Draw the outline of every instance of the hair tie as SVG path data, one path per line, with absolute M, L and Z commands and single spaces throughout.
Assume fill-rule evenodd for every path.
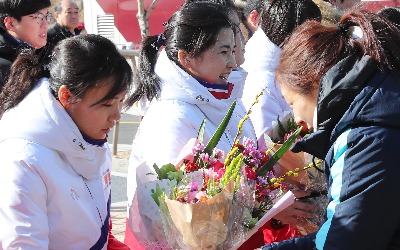
M 338 23 L 336 25 L 339 31 L 340 32 L 344 34 L 346 33 L 346 29 L 345 28 L 342 24 Z
M 351 38 L 355 40 L 359 40 L 363 38 L 363 33 L 362 29 L 358 26 L 350 26 L 347 32 L 347 33 Z
M 159 34 L 156 41 L 151 44 L 151 46 L 157 50 L 160 50 L 158 49 L 162 46 L 165 46 L 166 44 L 165 42 L 166 38 L 164 34 L 162 33 L 160 34 Z

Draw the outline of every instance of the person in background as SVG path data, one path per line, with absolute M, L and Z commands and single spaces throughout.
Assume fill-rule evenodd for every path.
M 60 41 L 66 38 L 81 34 L 80 33 L 82 30 L 77 28 L 79 24 L 79 9 L 77 4 L 72 0 L 59 0 L 59 1 L 55 8 L 54 17 L 56 20 L 56 22 L 52 28 L 48 30 L 48 41 L 49 45 L 54 46 Z
M 165 242 L 165 238 L 160 218 L 150 217 L 149 205 L 141 203 L 137 198 L 137 190 L 142 187 L 138 182 L 143 174 L 148 177 L 147 173 L 154 172 L 153 163 L 160 165 L 175 162 L 180 152 L 189 140 L 197 137 L 203 118 L 207 119 L 204 135 L 204 141 L 208 142 L 232 104 L 237 98 L 237 94 L 241 92 L 239 87 L 227 81 L 229 75 L 236 66 L 234 50 L 235 44 L 235 32 L 236 26 L 231 23 L 227 9 L 221 5 L 204 1 L 184 4 L 171 18 L 165 26 L 165 32 L 157 36 L 150 36 L 143 41 L 139 57 L 138 78 L 136 90 L 133 94 L 132 103 L 145 96 L 151 103 L 141 123 L 132 145 L 132 151 L 129 162 L 128 181 L 128 213 L 125 243 L 136 237 L 142 243 L 131 248 L 138 249 Z M 246 112 L 239 99 L 226 129 L 216 148 L 229 152 L 238 129 L 239 120 L 243 118 Z M 243 136 L 256 140 L 251 122 L 246 121 L 243 125 Z M 160 51 L 161 47 L 166 48 Z
M 50 79 L 41 78 L 41 69 L 33 49 L 26 49 L 21 52 L 13 63 L 8 80 L 0 96 L 0 113 L 4 115 L 0 121 L 0 162 L 4 179 L 0 182 L 0 249 L 129 249 L 120 242 L 117 242 L 110 234 L 111 176 L 111 152 L 106 138 L 110 130 L 121 117 L 120 112 L 126 95 L 131 87 L 133 80 L 131 67 L 110 40 L 97 35 L 85 35 L 66 39 L 60 42 L 53 51 L 55 55 L 50 65 Z
M 18 53 L 20 48 L 24 47 L 31 46 L 37 50 L 45 46 L 47 42 L 47 34 L 48 24 L 50 21 L 50 15 L 47 8 L 51 5 L 50 0 L 0 0 L 0 93 L 8 77 L 10 68 Z M 38 62 L 41 63 L 41 58 Z
M 243 23 L 245 26 L 248 32 L 247 36 L 247 40 L 251 38 L 251 37 L 257 29 L 259 24 L 260 16 L 260 12 L 261 14 L 263 3 L 267 0 L 248 0 L 243 10 Z
M 321 21 L 321 13 L 317 5 L 311 0 L 301 0 L 297 1 L 283 0 L 267 0 L 262 7 L 262 14 L 259 27 L 253 36 L 246 45 L 245 62 L 242 66 L 248 73 L 244 89 L 242 100 L 244 105 L 248 109 L 254 101 L 254 96 L 262 92 L 264 93 L 259 99 L 259 103 L 253 107 L 250 117 L 253 121 L 256 132 L 257 138 L 263 138 L 264 133 L 269 133 L 272 129 L 272 123 L 277 120 L 278 116 L 282 118 L 286 112 L 290 112 L 291 108 L 284 99 L 279 88 L 275 83 L 275 73 L 284 40 L 292 33 L 294 29 L 307 20 L 312 19 Z
M 359 10 L 353 10 L 342 17 L 337 27 L 326 27 L 315 21 L 306 22 L 298 28 L 284 45 L 276 75 L 277 80 L 285 98 L 292 107 L 298 124 L 306 123 L 315 132 L 295 144 L 292 151 L 297 152 L 302 151 L 310 153 L 325 161 L 325 170 L 328 187 L 328 204 L 326 212 L 326 220 L 317 232 L 303 237 L 264 246 L 262 250 L 277 249 L 400 249 L 400 202 L 397 198 L 397 191 L 400 187 L 400 171 L 396 152 L 400 139 L 400 43 L 400 31 L 396 25 L 382 15 Z

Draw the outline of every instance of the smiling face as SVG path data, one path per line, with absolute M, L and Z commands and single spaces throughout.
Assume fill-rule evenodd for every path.
M 226 80 L 231 72 L 236 66 L 235 55 L 234 46 L 235 48 L 235 42 L 233 30 L 229 28 L 223 28 L 217 36 L 217 40 L 215 44 L 209 48 L 200 55 L 194 58 L 192 57 L 180 58 L 180 62 L 184 69 L 190 74 L 197 79 L 211 83 L 216 83 L 220 84 L 223 83 L 227 84 Z
M 47 36 L 48 24 L 45 17 L 48 15 L 48 9 L 44 8 L 35 13 L 26 16 L 22 16 L 20 21 L 17 21 L 17 19 L 10 17 L 5 18 L 5 25 L 9 33 L 16 38 L 20 40 L 30 44 L 36 49 L 42 48 L 46 45 L 47 41 Z M 39 13 L 43 14 L 44 18 L 36 18 Z
M 98 84 L 97 87 L 87 90 L 83 97 L 77 101 L 69 91 L 65 85 L 61 86 L 59 92 L 59 99 L 62 104 L 77 126 L 82 133 L 93 139 L 104 139 L 114 125 L 116 121 L 120 119 L 121 115 L 120 114 L 124 98 L 126 94 L 126 91 L 118 94 L 113 99 L 100 102 L 99 101 L 107 95 L 112 87 L 112 83 Z
M 291 107 L 293 110 L 295 121 L 298 125 L 303 126 L 307 126 L 308 129 L 312 131 L 314 130 L 313 125 L 313 118 L 314 112 L 317 102 L 317 90 L 311 94 L 307 96 L 303 95 L 299 92 L 292 89 L 281 83 L 281 91 L 286 101 Z

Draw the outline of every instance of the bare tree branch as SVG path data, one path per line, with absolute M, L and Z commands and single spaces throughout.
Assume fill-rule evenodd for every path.
M 148 17 L 151 13 L 155 7 L 156 4 L 158 0 L 153 0 L 150 6 L 147 11 L 146 16 L 147 14 L 147 19 Z
M 148 16 L 145 9 L 144 4 L 144 0 L 137 0 L 138 6 L 138 11 L 136 16 L 137 16 L 138 21 L 141 33 L 142 40 L 150 34 L 148 20 Z M 155 0 L 153 0 L 154 3 Z

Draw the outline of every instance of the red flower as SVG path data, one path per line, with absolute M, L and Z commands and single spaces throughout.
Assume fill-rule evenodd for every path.
M 186 172 L 193 172 L 199 169 L 200 167 L 196 164 L 194 162 L 190 162 L 186 164 L 185 169 Z
M 242 152 L 246 149 L 245 148 L 243 145 L 239 144 L 235 144 L 234 146 L 238 148 L 240 151 L 241 152 Z
M 224 164 L 218 160 L 216 161 L 215 162 L 210 168 L 215 172 L 217 172 L 221 169 L 224 168 Z
M 253 169 L 249 167 L 245 167 L 245 170 L 247 178 L 251 180 L 256 180 L 257 178 L 257 176 L 256 172 L 252 170 Z
M 264 166 L 269 160 L 271 157 L 269 154 L 263 154 L 263 155 L 260 166 Z

